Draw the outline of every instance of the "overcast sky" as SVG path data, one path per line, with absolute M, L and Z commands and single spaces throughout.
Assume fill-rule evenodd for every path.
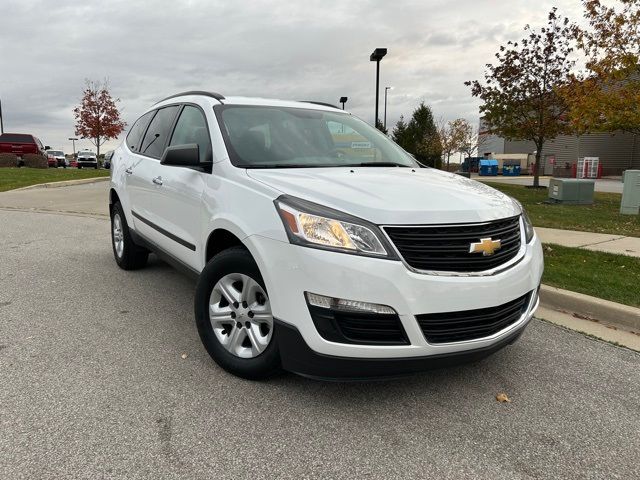
M 100 80 L 108 76 L 113 96 L 122 99 L 119 104 L 125 121 L 131 125 L 144 109 L 165 96 L 185 90 L 197 89 L 218 91 L 224 95 L 243 95 L 290 99 L 312 99 L 336 104 L 340 96 L 348 96 L 347 108 L 365 120 L 373 122 L 375 94 L 375 65 L 368 58 L 375 47 L 388 47 L 388 54 L 381 63 L 380 118 L 383 114 L 383 86 L 393 86 L 388 99 L 387 125 L 393 125 L 403 113 L 407 118 L 422 99 L 432 106 L 436 118 L 464 118 L 477 123 L 479 103 L 462 83 L 466 80 L 481 78 L 485 64 L 491 61 L 501 43 L 521 38 L 524 24 L 542 25 L 551 6 L 556 5 L 561 12 L 579 21 L 581 14 L 580 0 L 509 0 L 406 1 L 398 0 L 274 0 L 270 1 L 160 0 L 149 1 L 2 0 L 0 23 L 0 89 L 5 131 L 36 134 L 45 144 L 71 152 L 71 143 L 66 139 L 74 134 L 73 107 L 79 103 L 85 78 Z M 88 140 L 80 140 L 75 148 L 91 146 Z M 114 147 L 119 141 L 111 141 L 106 148 Z

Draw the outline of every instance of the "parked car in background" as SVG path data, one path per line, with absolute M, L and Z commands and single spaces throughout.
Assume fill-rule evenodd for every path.
M 67 161 L 63 151 L 57 150 L 47 150 L 47 154 L 48 162 L 49 167 L 60 167 L 67 168 Z
M 111 163 L 111 159 L 114 153 L 114 151 L 109 151 L 105 153 L 103 167 L 106 169 L 110 169 Z
M 97 158 L 94 152 L 87 150 L 78 152 L 77 158 L 77 168 L 82 169 L 80 168 L 87 167 L 92 167 L 96 169 L 98 168 Z
M 45 148 L 40 140 L 36 137 L 30 134 L 4 133 L 0 137 L 0 153 L 7 153 L 16 155 L 18 158 L 18 166 L 23 165 L 22 158 L 28 154 L 40 154 L 46 157 Z

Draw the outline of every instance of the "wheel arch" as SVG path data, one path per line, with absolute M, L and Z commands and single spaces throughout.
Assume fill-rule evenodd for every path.
M 120 201 L 120 199 L 115 189 L 114 188 L 110 188 L 109 195 L 109 209 L 110 213 L 113 206 L 116 202 Z
M 241 246 L 248 251 L 256 263 L 268 290 L 271 280 L 267 266 L 259 251 L 253 243 L 248 240 L 249 236 L 244 233 L 241 228 L 227 219 L 220 219 L 211 226 L 210 232 L 207 236 L 204 245 L 202 261 L 202 269 L 214 255 L 232 246 Z
M 204 257 L 205 264 L 209 262 L 215 255 L 233 246 L 242 246 L 248 248 L 237 235 L 229 230 L 221 227 L 213 230 L 208 237 L 205 246 Z

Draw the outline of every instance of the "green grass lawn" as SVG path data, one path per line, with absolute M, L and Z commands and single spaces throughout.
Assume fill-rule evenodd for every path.
M 543 247 L 545 260 L 545 269 L 542 283 L 553 286 L 636 307 L 640 307 L 640 258 L 566 247 L 546 243 Z
M 593 205 L 568 205 L 548 204 L 544 203 L 548 196 L 548 189 L 532 189 L 519 185 L 510 185 L 494 183 L 487 183 L 492 187 L 497 189 L 519 200 L 525 207 L 535 227 L 542 227 L 613 234 L 640 237 L 640 216 L 628 215 L 621 215 L 619 211 L 621 199 L 621 194 L 596 192 Z
M 38 184 L 51 182 L 109 176 L 109 170 L 83 169 L 70 168 L 64 169 L 59 168 L 53 169 L 15 168 L 0 168 L 0 192 L 28 186 Z

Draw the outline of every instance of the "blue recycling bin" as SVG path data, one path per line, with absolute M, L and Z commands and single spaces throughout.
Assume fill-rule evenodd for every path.
M 502 170 L 503 176 L 520 176 L 521 174 L 521 166 L 519 165 L 504 165 Z
M 481 176 L 497 176 L 498 172 L 498 161 L 494 159 L 480 159 L 479 174 Z

